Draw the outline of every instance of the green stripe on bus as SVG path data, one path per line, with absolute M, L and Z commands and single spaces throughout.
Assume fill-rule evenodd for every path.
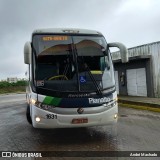
M 53 98 L 54 97 L 46 96 L 44 100 L 43 101 L 44 104 L 48 104 L 48 105 L 52 102 Z
M 44 104 L 53 105 L 58 106 L 61 101 L 62 98 L 58 98 L 54 97 L 46 96 L 44 100 L 43 101 Z

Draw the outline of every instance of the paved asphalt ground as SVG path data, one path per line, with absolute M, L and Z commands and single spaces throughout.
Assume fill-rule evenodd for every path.
M 0 96 L 0 151 L 160 151 L 160 113 L 148 111 L 139 110 L 128 108 L 119 107 L 119 118 L 117 128 L 117 136 L 113 136 L 111 128 L 106 126 L 100 127 L 96 127 L 73 129 L 51 129 L 47 130 L 41 129 L 35 129 L 27 123 L 25 115 L 26 106 L 24 94 L 15 94 L 13 95 L 4 95 Z M 119 158 L 94 157 L 94 158 L 89 157 L 85 158 L 80 157 L 76 158 L 72 158 L 58 157 L 59 158 L 40 158 L 48 160 L 52 159 L 65 160 L 72 159 L 70 160 L 78 159 L 76 160 L 87 159 L 92 160 L 111 159 L 126 160 L 130 159 L 133 160 L 137 160 L 160 159 L 160 157 L 156 158 L 136 158 L 138 157 L 127 158 L 123 157 Z M 5 158 L 6 160 L 10 160 L 10 158 Z M 36 160 L 41 159 L 36 157 Z M 17 158 L 11 158 L 14 159 L 19 159 Z

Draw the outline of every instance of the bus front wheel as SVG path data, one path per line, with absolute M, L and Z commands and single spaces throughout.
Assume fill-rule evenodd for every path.
M 26 117 L 29 124 L 32 124 L 32 122 L 30 114 L 30 106 L 28 104 L 26 112 Z

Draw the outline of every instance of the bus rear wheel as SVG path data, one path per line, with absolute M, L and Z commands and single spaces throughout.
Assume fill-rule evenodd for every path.
M 30 106 L 28 104 L 26 112 L 26 117 L 29 124 L 32 124 L 32 120 L 30 114 Z

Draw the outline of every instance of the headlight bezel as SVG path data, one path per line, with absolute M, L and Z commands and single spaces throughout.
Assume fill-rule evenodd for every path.
M 38 108 L 48 111 L 52 111 L 53 109 L 54 107 L 55 109 L 55 106 L 46 104 L 43 103 L 35 100 L 36 99 L 31 99 L 31 101 L 30 101 L 32 105 L 33 105 Z

